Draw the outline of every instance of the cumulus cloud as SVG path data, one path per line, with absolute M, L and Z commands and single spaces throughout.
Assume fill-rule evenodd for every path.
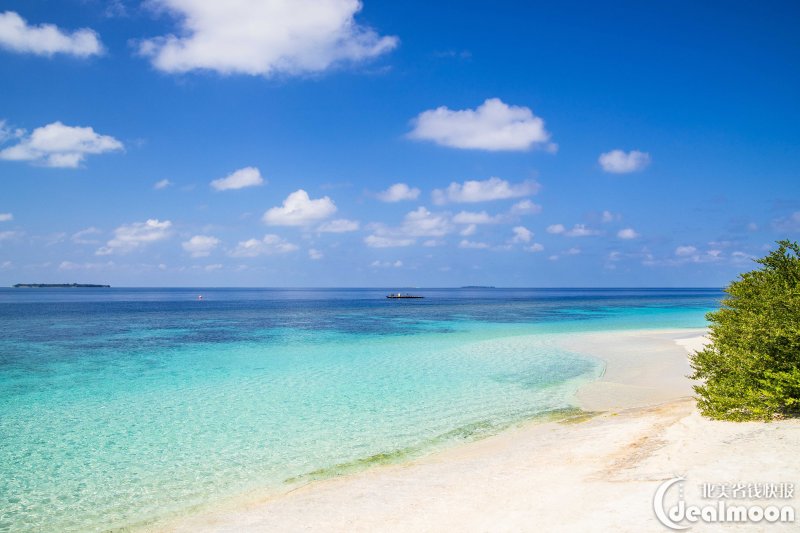
M 89 154 L 99 154 L 123 149 L 123 144 L 112 136 L 98 134 L 90 127 L 77 127 L 67 126 L 58 121 L 36 129 L 29 135 L 24 135 L 17 144 L 6 148 L 0 151 L 0 159 L 18 161 L 29 161 L 51 167 L 75 168 L 79 166 Z
M 55 54 L 65 54 L 80 57 L 86 57 L 101 54 L 103 50 L 99 37 L 93 30 L 86 28 L 70 32 L 65 31 L 52 24 L 30 25 L 17 13 L 10 10 L 0 14 L 0 47 L 16 52 L 27 53 L 44 56 L 51 56 Z
M 114 237 L 108 241 L 106 246 L 101 248 L 96 251 L 96 255 L 107 255 L 115 253 L 127 253 L 135 250 L 155 242 L 168 238 L 171 232 L 172 222 L 168 220 L 162 221 L 155 219 L 148 219 L 147 221 L 134 223 L 120 226 L 114 230 Z
M 528 199 L 519 202 L 513 205 L 510 210 L 512 215 L 533 215 L 541 213 L 542 209 L 542 206 L 535 203 Z
M 470 224 L 463 229 L 458 233 L 462 236 L 470 236 L 475 234 L 477 230 L 477 225 L 475 224 Z
M 335 204 L 328 196 L 318 199 L 311 199 L 305 190 L 299 189 L 288 196 L 284 201 L 281 207 L 274 207 L 267 210 L 263 216 L 263 221 L 269 225 L 286 226 L 303 226 L 320 221 L 334 214 L 337 210 Z
M 694 246 L 683 245 L 685 246 L 678 246 L 675 250 L 675 255 L 681 257 L 691 256 L 697 253 L 697 248 Z
M 490 247 L 487 243 L 472 241 L 464 239 L 458 244 L 459 248 L 466 249 L 487 249 Z
M 0 213 L 0 222 L 4 222 L 13 220 L 13 214 L 11 213 Z
M 462 183 L 453 182 L 445 189 L 435 189 L 432 194 L 434 203 L 440 206 L 449 202 L 458 203 L 472 203 L 515 198 L 535 194 L 539 189 L 539 184 L 532 180 L 528 180 L 514 184 L 495 176 L 483 181 L 469 180 Z
M 583 224 L 575 224 L 571 229 L 567 229 L 563 224 L 554 224 L 547 227 L 546 231 L 551 234 L 560 234 L 569 237 L 582 237 L 599 235 L 602 232 L 590 228 Z
M 288 253 L 298 250 L 297 246 L 274 234 L 266 234 L 261 240 L 253 238 L 245 241 L 239 242 L 234 250 L 230 251 L 230 255 L 234 257 L 255 257 L 265 255 L 271 255 Z
M 415 239 L 411 238 L 401 237 L 386 236 L 371 234 L 364 239 L 365 244 L 370 247 L 377 248 L 404 247 L 410 246 L 415 243 Z
M 218 191 L 233 190 L 262 185 L 264 181 L 259 170 L 254 167 L 245 167 L 234 172 L 223 178 L 216 179 L 210 182 L 211 187 Z
M 405 216 L 401 229 L 405 235 L 416 237 L 436 237 L 443 236 L 453 230 L 447 215 L 443 213 L 433 213 L 424 207 L 420 207 Z
M 614 173 L 628 173 L 638 171 L 643 169 L 649 164 L 651 159 L 649 154 L 637 150 L 633 150 L 627 153 L 621 150 L 617 149 L 600 155 L 598 161 L 605 172 Z
M 162 179 L 154 184 L 153 188 L 157 190 L 162 190 L 174 184 L 170 181 L 171 180 L 166 179 Z
M 182 243 L 182 248 L 193 257 L 207 257 L 220 244 L 220 240 L 216 237 L 204 235 L 196 235 L 187 240 Z
M 321 224 L 316 230 L 323 233 L 341 233 L 357 231 L 361 224 L 357 221 L 345 219 L 337 219 Z
M 443 146 L 464 149 L 478 149 L 492 151 L 521 151 L 528 150 L 535 146 L 542 146 L 550 150 L 556 150 L 556 145 L 550 143 L 550 134 L 545 128 L 544 121 L 538 117 L 527 107 L 509 106 L 497 98 L 490 98 L 476 109 L 452 110 L 444 106 L 420 113 L 413 121 L 413 130 L 408 134 L 411 139 L 432 141 Z
M 453 217 L 452 222 L 459 224 L 492 224 L 501 222 L 501 217 L 489 215 L 486 211 L 477 212 L 461 211 Z
M 397 183 L 392 185 L 384 191 L 380 192 L 377 196 L 379 200 L 390 203 L 408 200 L 413 200 L 417 199 L 421 191 L 417 188 L 413 188 L 404 183 Z
M 529 252 L 534 253 L 542 252 L 544 249 L 543 245 L 542 245 L 538 243 L 532 243 L 532 244 L 523 248 L 524 250 Z
M 624 240 L 630 240 L 639 237 L 639 233 L 638 233 L 632 228 L 625 228 L 618 231 L 617 237 Z
M 339 63 L 361 61 L 381 55 L 397 47 L 398 39 L 392 36 L 380 36 L 373 30 L 357 23 L 354 18 L 363 6 L 359 0 L 241 0 L 225 2 L 210 2 L 206 0 L 151 0 L 151 4 L 179 19 L 179 32 L 141 41 L 139 48 L 141 54 L 150 58 L 156 68 L 165 72 L 180 73 L 201 69 L 215 71 L 221 74 L 242 74 L 270 76 L 321 72 Z
M 517 226 L 512 229 L 514 236 L 512 239 L 512 243 L 525 243 L 530 242 L 535 233 L 523 226 Z
M 319 260 L 323 258 L 324 254 L 320 251 L 314 248 L 310 248 L 308 251 L 308 255 L 311 260 Z

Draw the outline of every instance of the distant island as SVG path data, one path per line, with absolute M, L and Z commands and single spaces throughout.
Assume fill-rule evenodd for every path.
M 110 285 L 88 284 L 79 284 L 75 283 L 69 284 L 49 284 L 41 283 L 25 284 L 21 283 L 13 285 L 13 288 L 110 288 Z
M 468 286 L 464 286 L 460 287 L 462 289 L 494 289 L 497 287 L 493 286 L 485 286 L 472 285 Z

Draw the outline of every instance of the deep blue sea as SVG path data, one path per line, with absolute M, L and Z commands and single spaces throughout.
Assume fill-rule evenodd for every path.
M 723 293 L 716 289 L 430 289 L 410 291 L 426 297 L 418 300 L 386 300 L 389 289 L 0 289 L 0 531 L 96 531 L 149 525 L 254 491 L 281 491 L 293 483 L 343 473 L 379 462 L 403 459 L 457 442 L 490 434 L 516 422 L 571 408 L 576 388 L 603 373 L 603 364 L 588 354 L 571 353 L 559 347 L 559 337 L 597 330 L 705 327 L 704 314 L 718 305 Z

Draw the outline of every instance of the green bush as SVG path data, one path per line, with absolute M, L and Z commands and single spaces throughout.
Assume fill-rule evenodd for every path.
M 778 241 L 779 248 L 758 261 L 762 267 L 744 274 L 725 289 L 727 296 L 719 310 L 709 313 L 711 343 L 691 356 L 692 378 L 703 381 L 694 388 L 698 396 L 697 403 L 702 414 L 716 419 L 737 420 L 767 420 L 800 416 L 800 247 L 797 242 Z

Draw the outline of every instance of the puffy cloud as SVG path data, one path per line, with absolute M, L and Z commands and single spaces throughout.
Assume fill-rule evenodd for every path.
M 470 236 L 475 234 L 477 230 L 477 225 L 473 223 L 474 224 L 470 224 L 458 233 L 462 236 Z
M 583 224 L 576 224 L 570 229 L 566 229 L 563 224 L 554 224 L 547 227 L 546 231 L 551 234 L 561 234 L 570 237 L 581 237 L 598 235 L 602 232 L 590 228 Z
M 511 208 L 511 215 L 533 215 L 541 213 L 542 209 L 542 206 L 535 203 L 528 199 L 519 202 L 515 204 Z
M 532 243 L 532 244 L 523 248 L 524 250 L 529 252 L 534 253 L 542 252 L 544 249 L 543 245 L 542 245 L 538 243 Z
M 12 231 L 4 231 L 0 232 L 0 241 L 10 240 L 20 236 L 21 234 L 20 232 Z
M 69 33 L 62 30 L 52 24 L 43 24 L 36 26 L 29 25 L 20 15 L 12 11 L 0 12 L 0 47 L 18 52 L 49 56 L 59 53 L 82 57 L 86 57 L 101 54 L 103 49 L 97 34 L 93 30 L 86 28 Z
M 649 164 L 651 159 L 649 154 L 637 150 L 633 150 L 627 153 L 621 150 L 617 149 L 600 155 L 598 161 L 605 172 L 614 173 L 628 173 L 641 170 Z
M 549 142 L 550 134 L 546 131 L 543 119 L 534 115 L 528 107 L 509 106 L 496 97 L 487 100 L 476 109 L 452 110 L 444 106 L 420 113 L 413 121 L 414 127 L 408 136 L 413 139 L 432 141 L 440 145 L 463 149 L 477 149 L 493 151 L 524 151 L 536 146 L 543 146 L 553 151 L 557 146 Z
M 459 242 L 459 248 L 466 249 L 488 249 L 489 245 L 487 243 L 471 241 L 465 239 Z
M 319 260 L 323 258 L 324 254 L 320 251 L 314 248 L 310 248 L 308 251 L 308 255 L 311 260 Z
M 102 232 L 97 228 L 92 226 L 85 229 L 79 231 L 75 233 L 70 237 L 72 241 L 77 244 L 96 244 L 100 241 L 91 237 L 94 235 L 98 235 Z
M 639 237 L 639 233 L 638 233 L 632 228 L 625 228 L 618 231 L 617 236 L 618 238 L 626 240 L 634 239 Z
M 469 180 L 462 183 L 453 182 L 445 189 L 437 189 L 433 191 L 433 200 L 438 206 L 449 202 L 460 203 L 472 203 L 515 198 L 535 194 L 539 189 L 539 184 L 532 180 L 528 180 L 515 184 L 496 177 L 492 177 L 484 181 Z
M 169 237 L 172 224 L 169 220 L 161 221 L 157 219 L 148 219 L 147 221 L 134 223 L 120 226 L 114 230 L 114 237 L 108 241 L 106 246 L 101 248 L 96 251 L 96 255 L 107 255 L 115 253 L 127 253 L 157 241 L 163 240 Z
M 188 240 L 182 243 L 182 248 L 193 257 L 206 257 L 220 244 L 220 240 L 216 237 L 203 235 L 195 235 Z
M 618 213 L 614 213 L 605 209 L 601 214 L 600 217 L 602 223 L 608 223 L 621 220 L 622 216 Z
M 678 246 L 675 250 L 675 255 L 682 257 L 690 256 L 694 255 L 697 251 L 696 247 L 686 245 L 688 246 Z
M 262 185 L 264 181 L 258 168 L 252 167 L 245 167 L 234 172 L 225 177 L 214 180 L 209 183 L 211 187 L 218 191 L 233 190 Z
M 234 250 L 229 253 L 234 257 L 255 257 L 263 255 L 269 255 L 289 253 L 298 250 L 297 246 L 274 234 L 267 234 L 261 239 L 251 239 L 239 242 Z
M 404 247 L 410 246 L 415 243 L 415 239 L 402 237 L 385 236 L 372 234 L 368 236 L 364 239 L 365 244 L 370 247 L 377 248 Z
M 415 210 L 410 212 L 405 216 L 404 221 L 401 227 L 401 231 L 406 235 L 416 237 L 436 237 L 443 236 L 450 232 L 452 228 L 447 215 L 442 213 L 433 213 L 424 207 L 420 207 Z
M 317 229 L 317 231 L 325 233 L 341 233 L 357 231 L 361 224 L 357 221 L 345 219 L 337 219 L 321 224 Z
M 477 212 L 461 211 L 452 218 L 453 222 L 459 224 L 492 224 L 501 222 L 501 217 L 489 215 L 486 211 Z
M 263 216 L 263 221 L 269 225 L 286 226 L 302 226 L 317 222 L 329 217 L 337 211 L 335 204 L 328 196 L 318 199 L 310 199 L 308 194 L 305 190 L 299 189 L 288 196 L 281 207 L 274 207 L 267 210 Z
M 378 199 L 384 202 L 397 202 L 407 200 L 413 200 L 417 199 L 421 191 L 417 188 L 413 188 L 404 183 L 397 183 L 392 185 L 386 190 L 377 194 Z
M 362 6 L 360 0 L 240 0 L 224 2 L 210 2 L 206 0 L 151 0 L 151 5 L 164 10 L 179 19 L 180 32 L 142 41 L 139 47 L 140 54 L 151 58 L 152 64 L 159 70 L 178 73 L 201 69 L 226 74 L 236 73 L 269 76 L 284 74 L 293 75 L 323 71 L 339 63 L 361 61 L 381 55 L 397 46 L 398 38 L 391 36 L 381 36 L 371 29 L 357 23 L 354 18 Z
M 75 127 L 67 126 L 58 121 L 36 129 L 28 136 L 23 136 L 19 143 L 4 149 L 0 153 L 0 159 L 20 161 L 30 161 L 52 167 L 74 168 L 79 166 L 88 154 L 99 154 L 123 149 L 123 144 L 112 136 L 98 134 L 90 127 Z
M 11 213 L 0 213 L 0 222 L 4 222 L 13 220 L 13 214 Z
M 517 226 L 512 229 L 514 236 L 511 241 L 514 243 L 525 243 L 530 242 L 534 234 L 534 233 L 523 226 Z
M 157 190 L 162 190 L 174 184 L 170 181 L 171 180 L 166 179 L 162 179 L 154 184 L 153 188 Z

